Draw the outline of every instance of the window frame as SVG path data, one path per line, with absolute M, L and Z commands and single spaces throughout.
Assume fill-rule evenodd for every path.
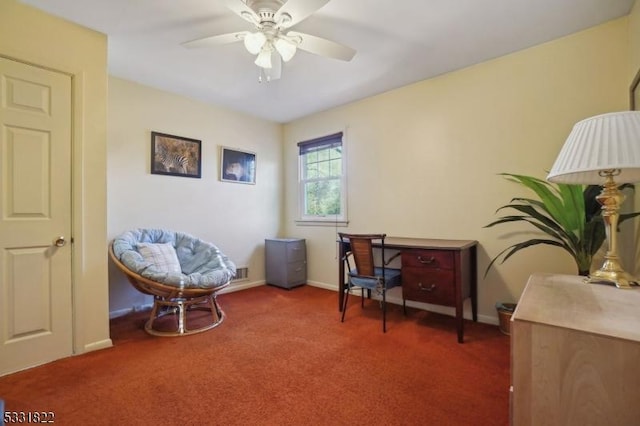
M 308 140 L 298 142 L 298 218 L 295 222 L 299 225 L 320 226 L 344 226 L 348 225 L 347 206 L 347 154 L 344 131 L 339 132 Z M 334 142 L 339 138 L 340 142 L 341 150 L 340 198 L 340 214 L 322 216 L 305 214 L 305 202 L 306 204 L 305 184 L 312 179 L 304 179 L 305 154 L 301 153 L 303 149 L 310 146 L 319 146 Z

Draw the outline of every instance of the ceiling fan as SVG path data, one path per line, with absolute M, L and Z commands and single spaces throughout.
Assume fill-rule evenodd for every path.
M 255 31 L 242 31 L 200 38 L 182 43 L 185 48 L 195 48 L 208 47 L 242 41 L 249 52 L 256 56 L 255 63 L 260 69 L 259 81 L 271 81 L 281 77 L 282 61 L 287 62 L 292 59 L 298 49 L 322 56 L 346 61 L 350 61 L 356 53 L 354 49 L 320 37 L 294 31 L 287 31 L 293 26 L 297 24 L 325 5 L 330 0 L 225 0 L 228 8 L 247 21 L 254 25 Z

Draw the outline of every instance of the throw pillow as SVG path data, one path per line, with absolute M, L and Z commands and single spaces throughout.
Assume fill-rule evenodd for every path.
M 151 263 L 157 270 L 164 272 L 170 272 L 181 273 L 181 267 L 175 250 L 171 243 L 137 243 L 137 249 L 146 261 Z

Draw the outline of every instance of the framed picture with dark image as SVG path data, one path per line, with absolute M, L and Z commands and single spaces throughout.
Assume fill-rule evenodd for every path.
M 221 181 L 248 184 L 256 184 L 256 154 L 252 152 L 244 151 L 222 146 L 221 153 L 220 177 Z
M 157 174 L 196 178 L 201 178 L 201 141 L 194 139 L 156 132 L 151 132 L 151 174 Z

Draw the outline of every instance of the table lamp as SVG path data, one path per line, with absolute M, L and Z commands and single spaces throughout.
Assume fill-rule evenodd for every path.
M 617 231 L 620 206 L 625 198 L 618 188 L 619 184 L 640 182 L 640 111 L 625 111 L 604 114 L 585 119 L 575 124 L 559 154 L 547 178 L 550 182 L 569 184 L 596 184 L 602 186 L 602 192 L 595 198 L 601 206 L 605 227 L 607 247 L 603 265 L 585 280 L 590 283 L 608 283 L 620 288 L 630 288 L 639 284 L 631 275 L 624 271 L 620 263 L 617 248 Z

